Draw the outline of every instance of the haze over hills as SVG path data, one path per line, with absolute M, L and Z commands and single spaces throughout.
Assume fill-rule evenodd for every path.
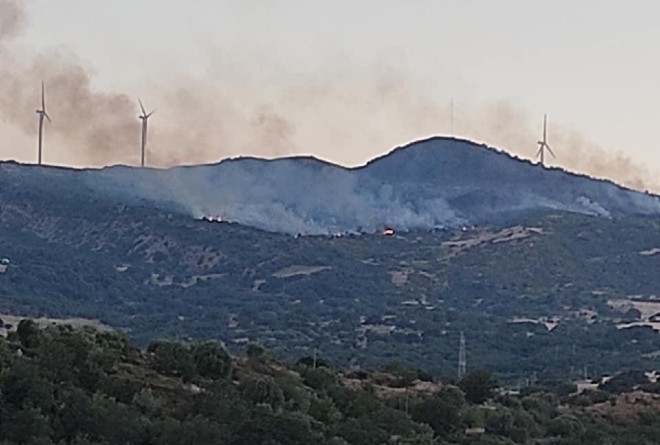
M 517 378 L 542 369 L 565 375 L 584 366 L 604 373 L 634 365 L 649 369 L 658 368 L 657 266 L 660 259 L 659 197 L 624 189 L 614 184 L 535 165 L 465 141 L 434 139 L 403 147 L 358 169 L 345 169 L 307 157 L 274 160 L 236 159 L 210 165 L 160 170 L 115 167 L 98 170 L 77 170 L 3 163 L 0 168 L 0 314 L 97 319 L 144 342 L 157 337 L 192 339 L 217 338 L 234 347 L 257 341 L 285 357 L 298 357 L 316 348 L 337 362 L 370 365 L 396 359 L 439 372 L 455 371 L 458 333 L 467 332 L 471 363 Z M 286 235 L 299 232 L 320 233 L 360 230 L 367 234 L 336 237 Z M 193 219 L 214 214 L 242 224 L 216 224 Z M 392 224 L 398 236 L 387 237 L 369 232 Z
M 538 209 L 551 209 L 607 217 L 660 214 L 660 198 L 624 188 L 611 182 L 599 180 L 553 168 L 548 169 L 513 157 L 503 152 L 467 141 L 450 138 L 432 138 L 401 147 L 359 168 L 345 168 L 312 158 L 298 157 L 267 160 L 252 158 L 229 159 L 216 164 L 156 170 L 119 166 L 96 170 L 75 171 L 31 168 L 4 164 L 3 170 L 6 174 L 21 175 L 24 185 L 39 186 L 41 180 L 49 188 L 55 180 L 60 188 L 70 181 L 98 196 L 109 197 L 125 203 L 143 202 L 168 210 L 181 212 L 194 217 L 219 216 L 226 220 L 275 232 L 313 234 L 372 231 L 388 226 L 401 230 L 451 227 L 497 221 L 510 212 Z

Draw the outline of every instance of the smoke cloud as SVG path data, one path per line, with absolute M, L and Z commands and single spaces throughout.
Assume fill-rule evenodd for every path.
M 20 0 L 0 0 L 0 43 L 18 35 L 23 28 L 26 22 L 26 13 Z
M 214 162 L 223 158 L 241 155 L 275 157 L 301 153 L 312 154 L 345 165 L 360 164 L 393 146 L 435 134 L 448 134 L 450 129 L 449 98 L 429 97 L 427 86 L 393 62 L 361 67 L 344 58 L 332 59 L 316 73 L 296 73 L 257 52 L 243 49 L 218 51 L 210 59 L 207 72 L 198 76 L 158 72 L 154 78 L 145 80 L 145 104 L 158 110 L 150 120 L 147 161 L 150 165 L 164 167 L 176 165 Z M 94 87 L 91 67 L 69 50 L 59 49 L 38 53 L 14 45 L 28 19 L 21 0 L 0 0 L 0 130 L 5 137 L 9 125 L 27 135 L 35 134 L 40 81 L 44 80 L 47 90 L 47 109 L 54 122 L 46 125 L 45 157 L 47 163 L 83 166 L 99 166 L 113 164 L 138 165 L 140 128 L 136 98 L 121 93 L 100 91 Z M 457 101 L 454 116 L 456 135 L 504 148 L 522 157 L 534 157 L 540 129 L 536 119 L 532 121 L 521 106 L 509 101 L 481 104 Z M 551 144 L 558 156 L 557 165 L 600 177 L 607 177 L 631 187 L 660 191 L 655 174 L 624 155 L 614 155 L 572 131 L 551 127 Z M 16 147 L 12 153 L 24 153 L 33 148 Z
M 619 152 L 614 154 L 607 152 L 601 147 L 587 139 L 576 131 L 568 129 L 560 129 L 556 135 L 554 144 L 562 149 L 562 163 L 577 171 L 586 172 L 591 175 L 603 178 L 610 178 L 619 183 L 638 190 L 660 192 L 660 184 L 657 179 L 657 175 L 646 166 L 634 161 L 623 153 Z

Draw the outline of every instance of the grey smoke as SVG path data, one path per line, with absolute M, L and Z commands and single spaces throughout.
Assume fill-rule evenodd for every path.
M 9 39 L 15 37 L 20 34 L 26 22 L 26 14 L 24 8 L 24 2 L 20 0 L 0 0 L 0 44 Z
M 101 196 L 110 196 L 123 202 L 145 202 L 194 217 L 220 216 L 229 221 L 276 232 L 318 234 L 381 230 L 388 225 L 400 230 L 453 227 L 468 223 L 492 222 L 514 212 L 538 209 L 560 210 L 602 217 L 618 217 L 632 215 L 660 215 L 659 197 L 625 189 L 612 183 L 575 175 L 556 169 L 546 169 L 471 142 L 444 138 L 434 138 L 401 148 L 363 168 L 348 169 L 311 158 L 295 158 L 272 160 L 244 158 L 225 161 L 215 165 L 183 167 L 166 170 L 144 170 L 121 167 L 85 172 L 86 183 Z
M 145 99 L 158 111 L 150 128 L 148 163 L 160 167 L 205 163 L 243 154 L 272 158 L 299 153 L 315 153 L 344 165 L 355 165 L 358 159 L 367 159 L 398 143 L 449 131 L 448 99 L 431 97 L 426 88 L 399 66 L 385 62 L 359 69 L 347 59 L 331 60 L 317 73 L 302 75 L 277 66 L 246 48 L 233 48 L 220 51 L 209 61 L 207 74 L 194 76 L 169 73 L 169 77 L 145 79 L 149 85 Z M 98 166 L 116 164 L 138 165 L 139 160 L 139 125 L 136 100 L 123 93 L 98 91 L 91 70 L 75 53 L 65 49 L 54 49 L 39 53 L 12 45 L 28 21 L 21 0 L 0 0 L 0 119 L 30 135 L 35 132 L 34 109 L 39 100 L 39 83 L 46 81 L 49 110 L 56 123 L 47 128 L 45 162 Z M 524 157 L 534 156 L 538 135 L 536 122 L 522 108 L 508 101 L 475 105 L 457 100 L 455 120 L 458 134 L 498 146 Z M 660 190 L 656 174 L 623 154 L 614 155 L 573 132 L 551 125 L 551 139 L 561 165 L 596 176 L 609 178 L 638 189 Z M 15 151 L 23 153 L 28 149 L 21 147 Z

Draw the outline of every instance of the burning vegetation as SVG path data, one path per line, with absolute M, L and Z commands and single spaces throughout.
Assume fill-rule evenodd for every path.
M 199 220 L 202 221 L 212 223 L 222 223 L 227 222 L 221 216 L 217 215 L 212 215 L 210 216 L 204 216 Z
M 387 236 L 387 237 L 396 235 L 395 234 L 395 230 L 394 229 L 390 227 L 387 227 L 383 229 L 382 234 L 383 236 Z

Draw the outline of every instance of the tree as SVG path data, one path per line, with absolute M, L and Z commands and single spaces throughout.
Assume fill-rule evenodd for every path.
M 468 374 L 459 382 L 459 386 L 463 391 L 467 400 L 471 403 L 476 404 L 482 403 L 489 399 L 493 396 L 494 391 L 498 386 L 497 382 L 492 375 L 488 371 L 479 370 Z
M 231 357 L 221 345 L 215 342 L 207 342 L 193 346 L 193 359 L 198 373 L 203 377 L 215 380 L 225 378 L 230 374 L 232 363 Z
M 406 366 L 402 363 L 397 361 L 393 361 L 385 365 L 384 371 L 389 373 L 393 375 L 397 378 L 395 382 L 393 382 L 393 386 L 398 387 L 407 387 L 411 386 L 416 378 L 418 373 L 414 370 Z
M 557 417 L 551 420 L 548 425 L 548 431 L 550 435 L 565 437 L 577 436 L 578 437 L 584 433 L 584 428 L 582 422 L 576 417 L 570 414 L 566 414 Z
M 315 368 L 320 368 L 322 367 L 331 368 L 329 361 L 321 357 L 308 356 L 301 357 L 296 363 L 297 365 Z
M 273 379 L 265 377 L 265 378 L 254 379 L 241 383 L 239 390 L 244 397 L 256 405 L 268 405 L 274 410 L 278 409 L 284 402 L 284 396 L 282 391 Z
M 0 337 L 0 373 L 13 362 L 15 356 L 2 337 Z
M 336 406 L 331 398 L 323 396 L 318 398 L 312 398 L 308 414 L 317 420 L 328 426 L 332 426 L 339 422 L 342 416 L 341 413 Z
M 44 443 L 48 438 L 50 431 L 48 420 L 38 408 L 26 408 L 8 413 L 7 417 L 0 419 L 0 424 L 2 424 L 2 429 L 0 432 L 0 438 L 4 438 L 17 443 L 34 443 L 38 440 L 40 441 L 36 443 Z
M 638 387 L 649 383 L 649 380 L 644 371 L 638 370 L 628 370 L 620 373 L 603 383 L 599 385 L 599 389 L 612 393 L 621 393 L 631 391 Z
M 325 391 L 336 383 L 337 379 L 336 373 L 328 368 L 307 368 L 302 371 L 303 382 L 308 386 L 318 391 Z
M 45 411 L 51 408 L 52 404 L 53 385 L 44 379 L 35 365 L 24 357 L 15 361 L 13 365 L 3 377 L 0 381 L 0 393 L 2 396 L 2 404 L 11 406 L 15 408 L 35 406 Z
M 267 357 L 266 349 L 259 345 L 254 343 L 250 343 L 247 347 L 246 353 L 248 358 L 252 360 L 259 361 L 264 361 Z
M 458 428 L 461 424 L 460 417 L 460 413 L 465 405 L 465 399 L 463 394 L 458 388 L 451 386 L 447 386 L 442 388 L 439 392 L 430 397 L 425 398 L 413 405 L 411 411 L 411 417 L 416 421 L 428 424 L 434 431 L 438 435 L 443 435 Z
M 349 419 L 341 424 L 338 430 L 339 436 L 352 444 L 377 445 L 387 443 L 391 436 L 385 431 L 376 427 L 376 426 L 365 417 L 364 418 L 354 419 Z
M 40 330 L 39 326 L 35 321 L 28 319 L 24 319 L 19 322 L 17 328 L 17 334 L 20 342 L 23 347 L 28 348 L 33 348 L 37 346 L 39 342 L 40 334 Z
M 177 342 L 160 341 L 149 344 L 148 351 L 153 353 L 152 365 L 155 370 L 163 374 L 173 376 L 180 376 L 187 380 L 191 379 L 194 375 L 195 369 L 194 363 L 191 352 L 187 346 Z

